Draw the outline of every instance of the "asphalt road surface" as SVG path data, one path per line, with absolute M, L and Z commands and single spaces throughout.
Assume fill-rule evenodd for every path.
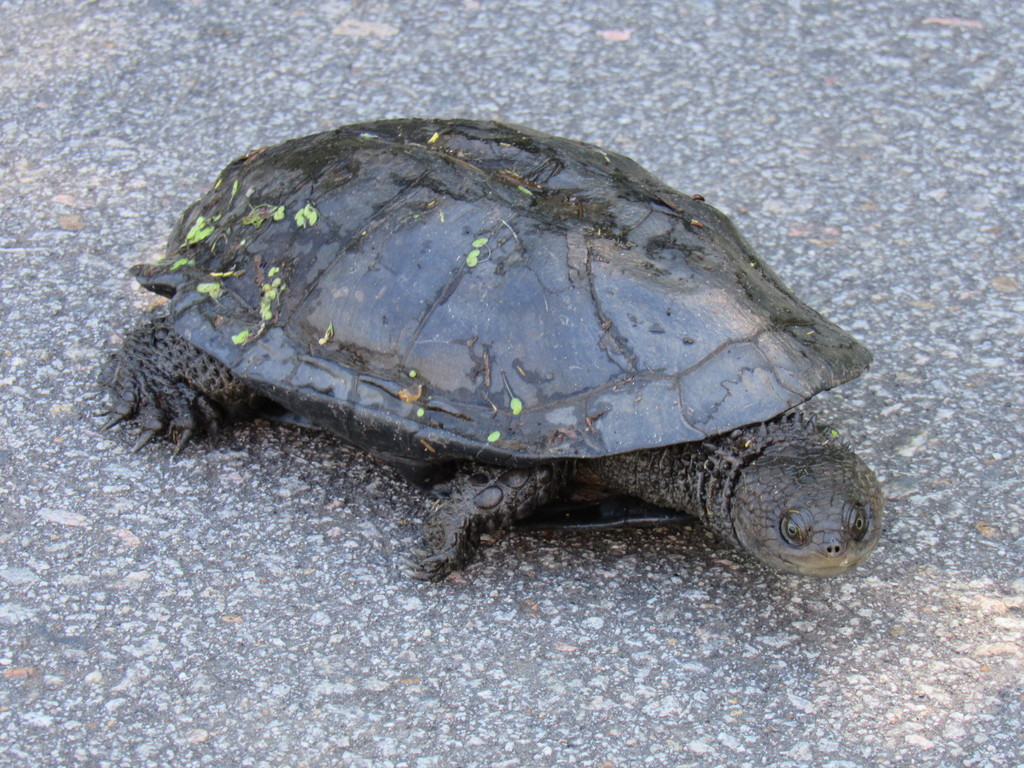
M 0 2 L 0 766 L 240 766 L 267 767 L 766 766 L 1015 768 L 1024 764 L 1024 247 L 1024 37 L 1024 9 L 1012 0 L 848 3 L 689 0 L 645 3 L 475 2 L 63 1 Z M 131 455 L 131 429 L 101 433 L 96 368 L 152 300 L 125 276 L 128 266 L 157 257 L 175 219 L 229 160 L 255 147 L 354 121 L 409 115 L 496 118 L 591 142 L 632 156 L 668 182 L 725 210 L 796 293 L 873 348 L 876 362 L 864 376 L 813 402 L 880 475 L 889 511 L 881 544 L 866 565 L 839 579 L 813 580 L 763 571 L 695 527 L 621 532 L 504 535 L 466 571 L 436 586 L 416 583 L 401 573 L 401 556 L 416 540 L 425 499 L 390 470 L 321 433 L 259 421 L 191 445 L 177 459 L 163 440 Z

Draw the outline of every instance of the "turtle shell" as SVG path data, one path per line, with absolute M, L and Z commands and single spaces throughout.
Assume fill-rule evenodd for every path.
M 259 149 L 229 164 L 208 193 L 185 212 L 160 263 L 134 268 L 141 285 L 172 297 L 168 307 L 176 330 L 281 405 L 351 443 L 399 462 L 427 464 L 461 457 L 511 464 L 565 457 L 594 457 L 699 439 L 765 420 L 863 372 L 871 358 L 866 348 L 793 296 L 719 210 L 665 186 L 628 158 L 597 147 L 489 121 L 404 119 L 357 124 Z

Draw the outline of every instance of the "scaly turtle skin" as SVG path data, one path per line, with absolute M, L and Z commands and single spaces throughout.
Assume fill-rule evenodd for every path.
M 229 165 L 209 192 L 186 211 L 159 263 L 133 269 L 142 286 L 171 298 L 162 313 L 143 320 L 105 367 L 100 380 L 111 394 L 111 423 L 134 418 L 142 428 L 139 445 L 161 432 L 183 442 L 222 423 L 281 409 L 393 464 L 417 482 L 448 478 L 428 513 L 423 546 L 414 553 L 413 576 L 435 580 L 468 562 L 485 532 L 509 526 L 582 485 L 593 484 L 701 518 L 718 535 L 771 567 L 804 574 L 833 576 L 861 562 L 873 548 L 881 531 L 882 495 L 872 471 L 827 428 L 790 411 L 815 394 L 859 375 L 871 361 L 867 349 L 794 297 L 719 211 L 660 183 L 628 158 L 581 143 L 490 122 L 410 119 L 352 125 L 252 152 Z

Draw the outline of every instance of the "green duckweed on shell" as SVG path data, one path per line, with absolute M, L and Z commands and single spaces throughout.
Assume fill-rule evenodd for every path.
M 242 225 L 247 225 L 259 227 L 268 220 L 281 221 L 285 216 L 285 206 L 260 205 L 253 208 L 241 221 Z
M 196 285 L 196 291 L 202 294 L 210 296 L 212 298 L 217 298 L 223 294 L 223 286 L 218 282 L 204 282 Z
M 207 220 L 204 216 L 199 216 L 194 224 L 186 235 L 184 245 L 189 246 L 194 245 L 200 242 L 209 236 L 214 230 L 214 225 Z
M 326 345 L 334 336 L 334 327 L 332 321 L 328 326 L 323 335 L 318 341 L 319 346 Z
M 311 204 L 308 203 L 294 215 L 295 221 L 298 226 L 302 228 L 309 226 L 315 226 L 319 218 L 319 214 L 316 208 Z

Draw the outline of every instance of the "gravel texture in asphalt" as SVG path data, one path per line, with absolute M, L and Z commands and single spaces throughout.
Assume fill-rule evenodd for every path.
M 1020 768 L 1024 714 L 1024 177 L 1024 11 L 1019 1 L 712 2 L 477 2 L 63 1 L 0 1 L 0 766 L 368 766 L 390 768 L 558 766 L 954 766 Z M 407 115 L 495 118 L 591 142 L 630 155 L 669 183 L 724 210 L 796 293 L 873 348 L 876 362 L 865 375 L 812 403 L 878 472 L 889 511 L 881 544 L 867 564 L 842 578 L 813 580 L 763 571 L 695 527 L 604 533 L 513 532 L 500 538 L 467 570 L 436 586 L 413 582 L 400 571 L 426 501 L 391 470 L 322 433 L 258 421 L 191 445 L 176 458 L 164 440 L 131 454 L 131 429 L 102 433 L 96 369 L 153 299 L 125 277 L 128 266 L 158 256 L 172 224 L 229 160 L 252 148 L 349 122 Z

